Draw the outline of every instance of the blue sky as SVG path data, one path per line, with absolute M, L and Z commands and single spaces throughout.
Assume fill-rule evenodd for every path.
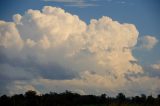
M 97 94 L 105 92 L 106 88 L 111 96 L 120 91 L 124 92 L 129 95 L 144 93 L 148 94 L 152 92 L 155 94 L 160 93 L 158 84 L 160 83 L 160 42 L 159 44 L 160 36 L 160 16 L 159 12 L 160 8 L 160 0 L 2 0 L 0 2 L 0 20 L 5 22 L 0 23 L 0 48 L 0 67 L 3 71 L 0 74 L 1 79 L 0 84 L 4 84 L 4 87 L 0 86 L 0 94 L 6 93 L 11 95 L 14 92 L 20 93 L 26 90 L 31 89 L 41 93 L 53 90 L 60 92 L 64 90 L 63 88 L 69 89 L 82 94 L 93 93 Z M 52 18 L 58 17 L 57 21 L 50 20 L 50 15 L 47 14 L 46 18 L 38 19 L 34 17 L 44 16 L 43 15 L 50 11 L 58 13 L 53 14 Z M 115 26 L 115 31 L 109 30 L 102 31 L 105 25 L 111 26 Z M 116 81 L 120 80 L 119 85 L 120 87 L 113 86 L 111 81 L 112 77 Z M 99 79 L 103 81 L 108 81 L 108 85 L 100 87 L 98 87 L 99 83 Z M 135 39 L 127 38 L 127 32 L 122 30 L 123 28 L 127 30 L 131 30 L 130 35 L 135 37 Z M 106 33 L 111 33 L 114 39 L 107 39 L 103 41 Z M 58 7 L 69 13 L 69 15 L 59 11 Z M 99 34 L 97 38 L 97 36 L 92 33 L 102 33 L 102 38 Z M 86 80 L 91 83 L 88 87 L 84 81 Z M 137 85 L 143 85 L 145 88 L 136 88 Z M 101 51 L 105 44 L 109 47 Z M 130 80 L 130 82 L 126 82 L 126 75 Z M 72 21 L 71 27 L 66 23 Z M 80 40 L 87 42 L 85 46 Z M 124 90 L 123 86 L 127 83 L 128 85 Z M 89 80 L 97 81 L 96 85 L 91 81 Z M 152 83 L 156 86 L 150 89 Z M 136 38 L 137 30 L 139 33 L 138 38 Z M 88 28 L 96 26 L 94 30 Z M 86 35 L 90 35 L 88 38 L 82 37 Z M 116 61 L 114 55 L 119 56 Z M 13 35 L 13 38 L 8 38 L 9 35 Z M 123 52 L 119 51 L 122 45 Z M 98 20 L 96 21 L 89 22 L 93 19 Z M 61 22 L 64 22 L 64 26 L 61 26 Z M 132 26 L 132 25 L 136 26 L 136 31 Z M 104 58 L 110 58 L 111 55 L 111 61 Z M 76 15 L 80 18 L 78 19 L 73 15 Z M 130 24 L 126 27 L 124 23 Z M 78 36 L 74 38 L 73 35 L 77 35 Z M 12 90 L 8 89 L 13 86 Z M 30 24 L 30 20 L 34 22 Z M 99 92 L 95 91 L 99 88 Z M 29 11 L 30 8 L 34 11 Z M 34 10 L 39 10 L 39 13 Z M 45 6 L 52 6 L 50 7 L 43 7 Z M 137 44 L 135 46 L 131 43 Z M 58 87 L 56 89 L 52 86 Z M 12 19 L 15 14 L 14 20 Z M 12 26 L 13 23 L 16 26 Z M 89 31 L 86 31 L 87 27 Z M 65 31 L 61 30 L 59 29 L 64 29 Z M 97 39 L 100 39 L 100 43 Z M 111 41 L 111 43 L 105 43 Z M 71 56 L 66 58 L 65 56 Z M 127 68 L 124 68 L 125 64 Z M 144 82 L 148 80 L 148 83 Z M 65 85 L 66 82 L 69 85 Z M 80 83 L 78 85 L 74 83 Z M 98 48 L 100 45 L 101 49 Z M 123 60 L 124 56 L 126 59 Z M 109 19 L 105 17 L 110 17 Z

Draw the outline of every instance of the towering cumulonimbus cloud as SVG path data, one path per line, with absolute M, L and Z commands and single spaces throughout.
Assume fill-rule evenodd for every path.
M 0 66 L 4 68 L 0 72 L 1 79 L 7 79 L 8 83 L 6 80 L 2 80 L 1 83 L 6 83 L 5 87 L 0 87 L 5 92 L 9 92 L 10 94 L 25 90 L 32 89 L 41 92 L 45 92 L 53 90 L 58 91 L 62 91 L 67 89 L 81 93 L 99 93 L 109 91 L 113 94 L 123 90 L 129 94 L 133 94 L 139 92 L 133 89 L 132 84 L 135 85 L 135 89 L 138 89 L 136 82 L 143 80 L 142 85 L 145 85 L 144 93 L 148 93 L 149 85 L 142 79 L 146 79 L 147 82 L 151 81 L 154 86 L 153 91 L 157 92 L 159 80 L 158 78 L 150 78 L 147 76 L 143 77 L 145 78 L 130 76 L 131 74 L 136 75 L 144 73 L 142 66 L 138 64 L 138 60 L 132 55 L 132 50 L 137 43 L 138 35 L 139 34 L 136 28 L 133 24 L 128 24 L 126 23 L 122 24 L 108 17 L 104 16 L 98 20 L 92 19 L 88 25 L 86 23 L 79 19 L 79 17 L 66 12 L 63 9 L 55 7 L 45 6 L 42 11 L 36 10 L 29 10 L 22 16 L 19 14 L 14 15 L 13 18 L 14 22 L 10 22 L 0 21 L 0 59 L 1 57 Z M 13 77 L 9 74 L 13 72 L 18 74 Z M 27 77 L 23 79 L 21 77 L 25 73 Z M 28 89 L 26 87 L 24 90 L 24 86 L 28 87 Z M 126 78 L 130 77 L 129 80 Z M 16 71 L 15 69 L 19 69 Z

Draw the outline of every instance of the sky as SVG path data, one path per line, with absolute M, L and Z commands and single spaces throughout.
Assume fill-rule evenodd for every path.
M 82 94 L 93 94 L 98 95 L 104 93 L 110 96 L 115 96 L 117 93 L 122 92 L 128 96 L 133 96 L 142 94 L 151 95 L 151 94 L 155 96 L 160 93 L 160 42 L 159 44 L 160 36 L 160 15 L 158 11 L 160 8 L 160 0 L 1 0 L 0 3 L 0 95 L 6 94 L 9 95 L 17 94 L 26 92 L 28 90 L 34 90 L 40 93 L 46 93 L 51 91 L 62 92 L 68 90 Z

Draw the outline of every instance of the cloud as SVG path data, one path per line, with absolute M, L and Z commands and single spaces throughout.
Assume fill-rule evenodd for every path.
M 81 8 L 84 7 L 95 6 L 99 6 L 95 4 L 94 3 L 92 3 L 96 1 L 92 0 L 90 2 L 93 2 L 91 3 L 88 2 L 90 1 L 85 0 L 44 0 L 42 1 L 49 2 L 56 2 L 65 3 L 67 7 L 68 6 L 81 7 Z
M 136 5 L 130 0 L 102 0 L 102 1 L 110 3 L 119 5 L 124 6 L 131 6 Z
M 152 68 L 156 70 L 160 70 L 160 64 L 155 64 L 151 65 Z
M 145 36 L 140 38 L 139 40 L 140 44 L 139 48 L 143 48 L 149 50 L 153 48 L 154 48 L 154 46 L 158 43 L 158 39 L 156 37 L 148 35 Z
M 93 74 L 87 71 L 81 76 L 81 78 L 72 79 L 68 80 L 57 80 L 45 79 L 41 78 L 32 80 L 30 82 L 26 82 L 22 81 L 21 82 L 17 81 L 13 82 L 13 85 L 7 86 L 8 90 L 13 94 L 15 93 L 24 92 L 29 89 L 32 89 L 38 91 L 36 92 L 46 93 L 52 91 L 60 92 L 64 92 L 66 89 L 71 91 L 80 93 L 81 94 L 92 94 L 99 95 L 102 93 L 107 93 L 107 95 L 114 96 L 118 95 L 117 94 L 117 93 L 122 92 L 126 94 L 128 96 L 134 96 L 138 95 L 142 93 L 150 96 L 151 92 L 153 96 L 157 96 L 157 94 L 159 91 L 159 85 L 160 79 L 156 77 L 157 78 L 145 76 L 136 78 L 132 77 L 131 79 L 132 81 L 127 80 L 123 79 L 113 79 L 111 80 L 108 75 L 108 77 L 100 76 L 102 75 Z M 117 82 L 118 80 L 118 84 Z
M 41 93 L 32 85 L 30 84 L 25 83 L 27 82 L 19 81 L 14 81 L 14 82 L 6 87 L 6 89 L 7 89 L 9 94 L 11 95 L 18 94 L 22 93 L 23 95 L 26 91 L 31 90 L 36 91 L 38 95 L 39 94 Z
M 11 22 L 5 23 L 7 22 L 1 21 L 0 22 L 0 46 L 3 46 L 5 48 L 13 48 L 13 47 L 20 49 L 23 45 L 22 40 L 21 41 L 20 36 L 17 29 L 16 28 L 15 24 Z M 17 47 L 14 46 L 19 46 Z
M 85 0 L 45 0 L 43 1 L 48 1 L 61 2 L 72 2 L 70 3 L 75 2 L 80 2 Z
M 142 87 L 142 84 L 148 88 L 150 83 L 154 84 L 152 91 L 157 94 L 157 84 L 160 80 L 157 78 L 146 76 L 141 77 L 139 76 L 136 78 L 132 76 L 129 76 L 131 80 L 126 79 L 126 74 L 133 74 L 137 75 L 144 72 L 143 67 L 138 64 L 138 60 L 132 55 L 132 50 L 137 43 L 138 35 L 139 34 L 136 28 L 133 24 L 128 24 L 126 23 L 122 24 L 117 21 L 113 20 L 109 17 L 104 16 L 98 20 L 92 19 L 88 25 L 83 21 L 79 19 L 78 15 L 73 15 L 60 8 L 55 7 L 45 6 L 42 11 L 29 9 L 24 15 L 17 14 L 13 16 L 13 22 L 9 22 L 1 21 L 0 28 L 0 38 L 4 39 L 0 41 L 0 59 L 1 57 L 0 66 L 2 69 L 0 72 L 1 79 L 7 79 L 12 78 L 12 80 L 6 81 L 0 83 L 8 83 L 4 87 L 0 87 L 4 92 L 11 94 L 14 92 L 23 92 L 29 89 L 37 90 L 39 92 L 48 92 L 54 90 L 58 92 L 64 91 L 65 89 L 76 91 L 85 94 L 93 93 L 98 94 L 104 92 L 110 92 L 110 94 L 115 94 L 121 91 L 123 91 L 130 95 L 138 93 L 140 88 L 137 88 L 138 81 Z M 142 88 L 141 91 L 148 93 L 147 88 L 147 90 Z M 140 81 L 146 78 L 148 80 Z M 27 77 L 22 78 L 25 74 Z M 158 81 L 154 83 L 151 81 Z M 23 88 L 27 86 L 27 89 Z M 14 73 L 13 75 L 10 73 Z

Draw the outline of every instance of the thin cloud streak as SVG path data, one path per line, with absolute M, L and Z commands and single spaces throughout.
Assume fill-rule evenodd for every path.
M 44 0 L 42 1 L 49 2 L 55 2 L 64 3 L 65 6 L 77 7 L 81 8 L 95 6 L 99 6 L 96 4 L 92 2 L 96 2 L 93 0 L 89 1 L 91 2 L 93 3 L 88 3 L 90 2 L 86 0 Z

